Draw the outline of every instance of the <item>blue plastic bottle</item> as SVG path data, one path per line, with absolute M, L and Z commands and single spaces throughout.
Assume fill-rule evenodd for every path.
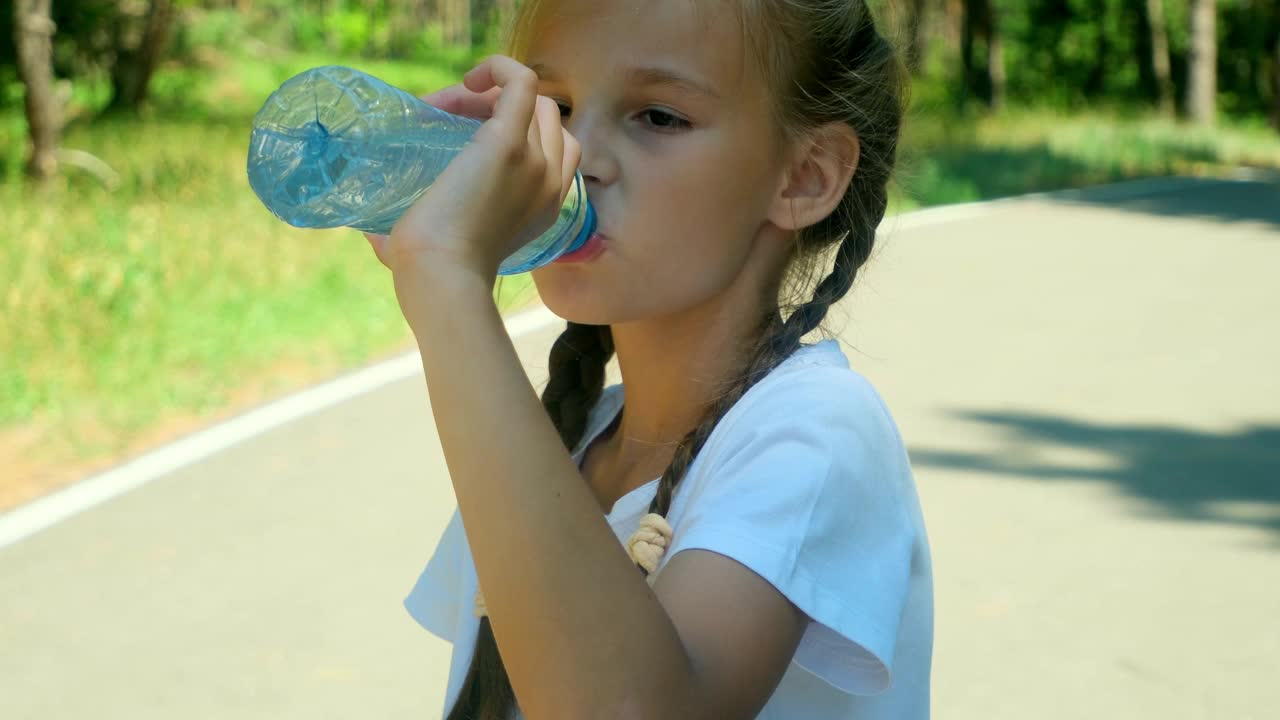
M 288 80 L 270 96 L 254 118 L 246 169 L 252 189 L 272 213 L 292 226 L 303 228 L 347 227 L 387 235 L 400 216 L 423 194 L 481 126 L 480 120 L 450 114 L 358 70 L 339 65 L 310 69 Z M 533 270 L 581 247 L 595 231 L 597 223 L 579 172 L 552 228 L 502 262 L 498 274 L 509 275 Z

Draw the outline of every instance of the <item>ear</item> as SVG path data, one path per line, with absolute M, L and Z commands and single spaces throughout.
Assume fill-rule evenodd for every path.
M 798 143 L 785 171 L 785 178 L 768 214 L 768 220 L 784 230 L 795 231 L 814 225 L 825 218 L 836 208 L 846 192 L 860 159 L 860 141 L 855 131 L 845 123 L 831 123 L 815 131 Z

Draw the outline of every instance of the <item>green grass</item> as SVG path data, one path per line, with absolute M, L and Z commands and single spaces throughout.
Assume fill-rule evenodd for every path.
M 236 61 L 244 83 L 172 70 L 157 77 L 155 110 L 146 117 L 75 122 L 64 135 L 62 146 L 91 152 L 111 166 L 123 180 L 113 193 L 85 173 L 70 169 L 48 189 L 37 190 L 18 183 L 24 126 L 16 107 L 0 114 L 0 164 L 6 179 L 0 186 L 0 427 L 34 424 L 47 429 L 39 445 L 61 456 L 82 458 L 114 453 L 154 426 L 174 417 L 215 414 L 256 386 L 259 395 L 278 392 L 412 345 L 388 276 L 357 231 L 297 231 L 272 217 L 248 187 L 245 167 L 250 117 L 268 93 L 289 75 L 321 62 L 319 58 L 291 58 L 270 64 Z M 423 93 L 450 82 L 446 71 L 368 64 L 372 71 Z M 508 309 L 534 298 L 527 278 L 504 278 L 499 302 Z M 77 89 L 78 101 L 100 104 L 99 88 Z
M 25 130 L 18 103 L 0 109 L 0 407 L 0 429 L 39 428 L 35 444 L 51 463 L 112 455 L 174 418 L 210 417 L 240 403 L 290 389 L 411 345 L 386 273 L 355 231 L 300 231 L 274 220 L 247 187 L 244 168 L 250 118 L 269 93 L 296 71 L 333 61 L 319 56 L 274 55 L 215 59 L 210 69 L 167 68 L 155 78 L 153 108 L 140 119 L 74 120 L 62 145 L 94 153 L 121 175 L 122 186 L 110 192 L 87 174 L 71 169 L 48 189 L 26 188 L 19 179 Z M 895 210 L 1170 173 L 1204 173 L 1239 164 L 1280 167 L 1280 137 L 1260 125 L 1229 125 L 1207 132 L 1152 118 L 1099 114 L 1066 117 L 1022 111 L 997 118 L 956 118 L 926 109 L 917 111 L 906 126 Z M 435 68 L 383 62 L 347 62 L 421 94 L 455 82 L 467 58 L 455 58 Z M 528 280 L 517 277 L 504 282 L 501 301 L 506 308 L 534 299 Z M 106 102 L 101 83 L 75 87 L 75 103 L 90 111 Z
M 1204 175 L 1239 166 L 1280 168 L 1280 134 L 1263 124 L 1225 121 L 1216 128 L 1196 128 L 1162 118 L 1109 113 L 1065 115 L 1044 111 L 1017 110 L 995 117 L 952 117 L 918 107 L 905 125 L 895 203 L 897 209 L 974 201 L 1017 194 L 1093 185 L 1141 177 L 1172 175 Z

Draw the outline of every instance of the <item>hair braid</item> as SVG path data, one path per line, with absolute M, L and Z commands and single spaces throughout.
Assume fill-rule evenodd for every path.
M 614 352 L 611 327 L 580 324 L 571 322 L 551 347 L 549 362 L 550 378 L 542 397 L 542 404 L 555 425 L 567 449 L 572 452 L 584 433 L 589 414 L 601 395 L 607 364 Z

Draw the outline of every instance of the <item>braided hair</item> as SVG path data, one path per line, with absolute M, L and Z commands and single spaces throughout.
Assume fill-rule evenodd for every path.
M 788 269 L 793 279 L 811 276 L 815 267 L 825 268 L 829 250 L 835 247 L 833 264 L 806 301 L 773 310 L 760 320 L 756 341 L 738 372 L 726 380 L 704 409 L 696 426 L 681 439 L 660 479 L 648 512 L 664 517 L 669 512 L 676 488 L 724 415 L 747 391 L 802 346 L 802 339 L 821 328 L 831 307 L 846 295 L 872 252 L 877 228 L 885 213 L 906 99 L 906 74 L 896 50 L 880 33 L 863 0 L 740 0 L 737 5 L 744 38 L 772 89 L 774 124 L 784 136 L 798 137 L 830 123 L 845 123 L 856 131 L 861 148 L 857 168 L 837 208 L 825 219 L 798 232 Z M 572 453 L 583 438 L 589 414 L 603 392 L 606 365 L 615 353 L 611 328 L 570 322 L 551 348 L 549 361 L 550 379 L 541 399 L 566 448 Z M 507 720 L 517 703 L 488 619 L 482 616 L 473 660 L 448 720 Z M 521 57 L 540 7 L 551 0 L 525 0 L 508 37 L 513 56 Z

